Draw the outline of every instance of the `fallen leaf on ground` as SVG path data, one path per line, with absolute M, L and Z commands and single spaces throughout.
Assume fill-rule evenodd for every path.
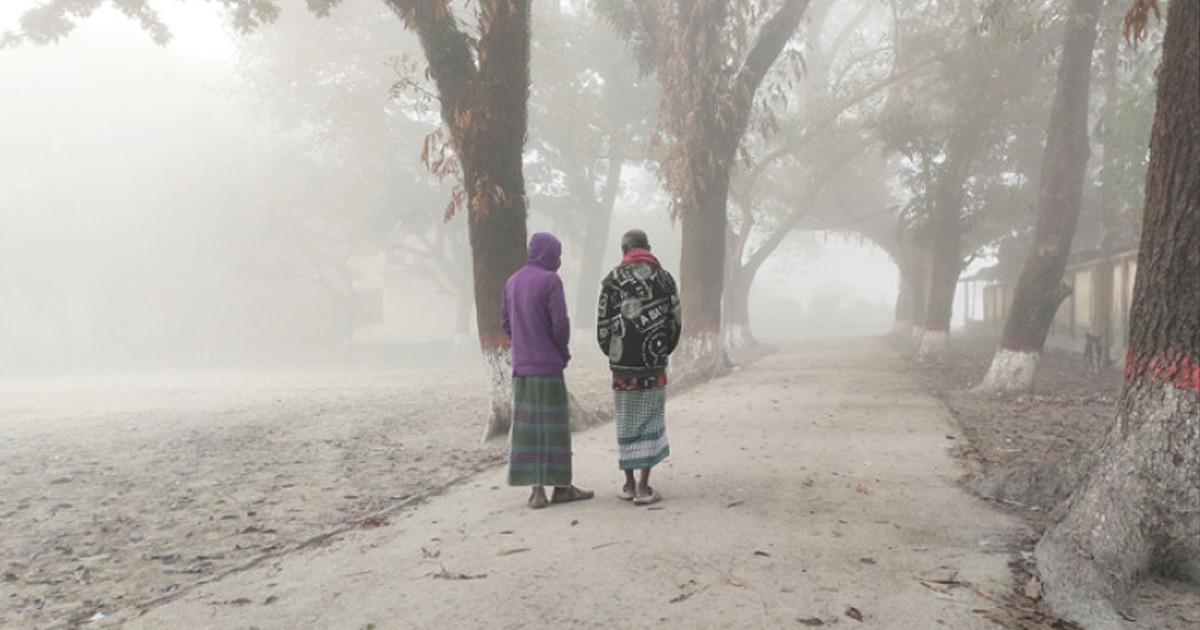
M 498 556 L 506 556 L 524 552 L 530 551 L 530 548 L 517 548 L 513 549 L 501 550 L 498 554 Z
M 689 598 L 693 593 L 681 593 L 681 594 L 671 598 L 668 603 L 676 603 L 681 602 Z
M 858 484 L 855 489 L 855 491 L 861 494 L 867 495 L 871 494 L 871 490 L 862 484 Z
M 231 605 L 241 606 L 242 605 L 250 604 L 251 600 L 244 597 L 240 597 L 226 602 Z
M 731 574 L 729 577 L 729 583 L 737 587 L 745 587 L 745 582 L 739 578 Z
M 753 555 L 768 557 L 771 555 L 765 551 L 757 550 L 753 552 Z
M 808 626 L 814 627 L 826 625 L 824 621 L 815 617 L 811 618 L 805 618 L 797 619 L 797 621 L 803 625 Z
M 852 606 L 847 608 L 845 612 L 846 615 L 851 618 L 861 622 L 863 620 L 863 616 L 861 612 L 855 607 Z
M 390 523 L 385 519 L 373 517 L 369 517 L 355 524 L 355 529 L 362 530 L 377 528 L 388 525 Z
M 1030 576 L 1024 586 L 1024 594 L 1031 599 L 1036 600 L 1041 597 L 1041 586 L 1037 576 Z
M 435 579 L 464 580 L 469 580 L 485 578 L 487 574 L 481 574 L 471 575 L 455 572 L 447 571 L 443 564 L 439 573 L 432 574 Z

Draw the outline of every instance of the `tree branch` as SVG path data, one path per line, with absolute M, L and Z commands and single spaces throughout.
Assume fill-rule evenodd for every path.
M 748 112 L 755 92 L 764 79 L 766 74 L 795 31 L 809 3 L 809 0 L 786 0 L 776 13 L 763 26 L 734 83 L 735 89 L 734 97 L 737 110 Z
M 473 99 L 471 93 L 478 74 L 469 36 L 461 30 L 447 2 L 440 0 L 383 0 L 403 21 L 406 27 L 416 31 L 429 65 L 429 73 L 437 86 L 441 107 L 442 120 L 453 131 L 460 127 L 461 118 L 471 107 Z M 460 138 L 455 137 L 456 146 Z

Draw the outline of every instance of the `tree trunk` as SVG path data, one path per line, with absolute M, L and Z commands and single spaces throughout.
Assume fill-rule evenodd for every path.
M 899 272 L 899 288 L 895 313 L 895 331 L 903 336 L 910 343 L 920 341 L 919 332 L 923 330 L 924 312 L 927 300 L 929 270 L 927 256 L 915 246 L 904 245 L 904 253 L 896 260 Z
M 469 233 L 472 249 L 478 334 L 488 373 L 491 410 L 484 436 L 485 440 L 507 434 L 512 415 L 511 344 L 502 331 L 500 312 L 504 285 L 508 277 L 523 266 L 526 260 L 527 216 L 522 154 L 526 135 L 529 76 L 531 14 L 529 0 L 489 0 L 479 5 L 481 30 L 478 46 L 479 71 L 476 89 L 483 98 L 480 121 L 458 121 L 468 139 L 463 145 L 464 174 L 468 174 Z
M 797 27 L 810 0 L 787 0 L 762 28 L 740 69 L 727 81 L 726 60 L 721 51 L 721 29 L 730 9 L 722 3 L 711 0 L 703 3 L 682 3 L 674 9 L 681 25 L 672 32 L 670 47 L 660 63 L 659 76 L 664 88 L 664 111 L 675 116 L 664 124 L 680 139 L 669 151 L 668 190 L 676 197 L 676 210 L 682 221 L 682 249 L 680 280 L 683 331 L 673 372 L 687 374 L 682 380 L 706 380 L 727 371 L 730 366 L 721 338 L 721 303 L 724 285 L 729 184 L 737 149 L 748 126 L 756 90 Z M 710 41 L 710 45 L 698 50 L 695 41 Z
M 617 147 L 610 147 L 609 168 L 599 202 L 589 200 L 589 210 L 585 219 L 585 230 L 583 242 L 582 262 L 577 289 L 575 314 L 573 325 L 577 328 L 594 329 L 596 304 L 599 293 L 599 286 L 605 272 L 601 267 L 608 245 L 608 238 L 614 206 L 619 191 L 624 159 L 616 156 Z
M 727 352 L 747 350 L 758 345 L 750 327 L 749 306 L 749 294 L 758 266 L 742 265 L 736 261 L 729 265 L 724 298 L 724 345 Z
M 1110 137 L 1104 141 L 1100 174 L 1100 235 L 1099 250 L 1106 260 L 1116 253 L 1115 241 L 1119 212 L 1118 184 L 1115 172 L 1115 150 Z M 1104 80 L 1104 101 L 1101 118 L 1110 125 L 1115 118 L 1118 104 L 1117 62 L 1120 33 L 1117 7 L 1111 5 L 1101 12 L 1103 45 L 1101 58 Z M 1108 364 L 1112 359 L 1113 338 L 1114 280 L 1112 264 L 1099 265 L 1096 281 L 1097 314 L 1098 318 L 1096 334 L 1101 335 L 1102 364 Z
M 478 4 L 478 40 L 473 48 L 446 3 L 411 0 L 387 0 L 388 4 L 418 35 L 439 95 L 441 117 L 450 132 L 452 146 L 459 161 L 467 201 L 469 242 L 471 246 L 477 332 L 489 382 L 490 410 L 483 439 L 506 434 L 511 421 L 512 398 L 510 345 L 501 328 L 500 312 L 504 282 L 526 262 L 526 204 L 522 157 L 527 125 L 531 16 L 529 0 L 481 0 Z
M 994 54 L 994 74 L 970 73 L 980 82 L 974 89 L 973 97 L 959 105 L 952 131 L 946 146 L 946 156 L 934 182 L 932 219 L 931 272 L 924 318 L 924 326 L 918 356 L 922 361 L 941 361 L 947 351 L 954 296 L 963 265 L 962 256 L 962 220 L 964 193 L 974 156 L 983 143 L 996 116 L 1017 85 L 1017 78 L 1026 75 L 1027 70 L 1043 53 L 1043 47 L 1050 38 L 1049 30 L 1041 30 L 1019 47 Z M 974 2 L 962 2 L 959 6 L 968 22 L 973 19 Z
M 684 213 L 682 220 L 682 246 L 680 270 L 680 293 L 683 324 L 680 346 L 676 352 L 675 372 L 690 372 L 700 382 L 719 375 L 728 370 L 728 360 L 720 343 L 722 294 L 724 286 L 727 219 L 726 214 L 729 176 L 734 149 L 718 151 L 697 147 L 689 154 L 697 156 L 694 161 L 715 165 L 708 173 L 693 173 L 698 193 L 695 207 Z
M 1072 289 L 1062 281 L 1082 202 L 1083 183 L 1090 150 L 1088 144 L 1088 101 L 1092 56 L 1097 33 L 1096 26 L 1101 0 L 1073 0 L 1070 7 L 1051 114 L 1039 188 L 1038 217 L 1033 243 L 1018 281 L 1001 340 L 990 368 L 978 388 L 984 391 L 1010 391 L 1031 389 L 1037 364 L 1056 311 Z
M 1116 609 L 1141 576 L 1149 571 L 1200 582 L 1200 168 L 1200 63 L 1200 0 L 1171 1 L 1158 78 L 1157 109 L 1151 139 L 1142 235 L 1130 322 L 1125 381 L 1115 423 L 1102 447 L 1096 468 L 1062 508 L 1062 518 L 1047 531 L 1035 550 L 1047 600 L 1057 613 L 1095 630 L 1116 630 L 1123 627 Z
M 932 243 L 930 250 L 930 274 L 922 335 L 918 351 L 918 358 L 925 362 L 943 360 L 947 352 L 954 296 L 962 265 L 962 254 L 961 250 L 962 230 L 961 222 L 963 187 L 968 173 L 969 155 L 963 155 L 957 151 L 948 152 L 947 162 L 939 178 L 934 211 Z

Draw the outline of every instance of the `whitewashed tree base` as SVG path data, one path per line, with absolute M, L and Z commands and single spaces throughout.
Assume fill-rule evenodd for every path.
M 486 350 L 483 354 L 487 372 L 490 403 L 490 412 L 483 438 L 484 442 L 503 436 L 509 436 L 513 407 L 513 386 L 511 372 L 511 347 Z M 580 405 L 574 396 L 568 390 L 569 427 L 571 431 L 579 431 L 593 426 L 599 422 L 599 416 Z
M 1066 503 L 1064 515 L 1044 535 L 1033 551 L 1043 580 L 1043 595 L 1056 614 L 1094 630 L 1121 630 L 1127 628 L 1113 603 L 1121 601 L 1153 566 L 1171 568 L 1171 573 L 1184 581 L 1200 580 L 1200 543 L 1195 527 L 1200 509 L 1200 490 L 1196 485 L 1196 474 L 1200 467 L 1200 405 L 1200 392 L 1145 380 L 1125 387 L 1115 426 L 1106 439 L 1091 475 Z
M 1032 389 L 1034 376 L 1040 357 L 1040 352 L 997 349 L 988 371 L 981 382 L 976 386 L 975 390 L 989 392 L 1003 392 L 1026 391 Z
M 482 350 L 487 376 L 490 405 L 490 412 L 483 438 L 485 442 L 498 437 L 507 435 L 511 425 L 513 390 L 511 372 L 511 347 L 497 347 Z
M 735 352 L 748 349 L 757 345 L 747 326 L 740 324 L 726 326 L 724 336 L 724 346 L 728 352 Z
M 949 333 L 946 331 L 931 331 L 925 330 L 921 336 L 917 356 L 920 361 L 925 362 L 941 362 L 947 357 L 949 344 Z
M 682 338 L 671 358 L 670 367 L 670 381 L 678 387 L 686 387 L 704 382 L 728 373 L 732 366 L 725 351 L 721 334 L 717 332 L 706 332 Z

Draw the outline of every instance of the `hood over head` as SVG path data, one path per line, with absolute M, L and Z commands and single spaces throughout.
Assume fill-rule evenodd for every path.
M 561 242 L 551 233 L 540 232 L 532 235 L 529 242 L 527 264 L 534 264 L 547 270 L 554 271 L 558 269 L 561 261 Z

